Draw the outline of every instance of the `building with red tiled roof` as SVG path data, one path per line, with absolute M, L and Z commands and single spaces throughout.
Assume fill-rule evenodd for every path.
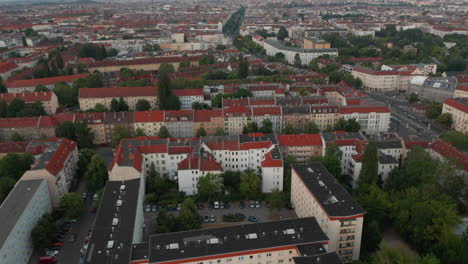
M 300 134 L 296 135 L 277 135 L 279 147 L 284 158 L 291 156 L 295 157 L 300 162 L 304 162 L 308 160 L 312 157 L 318 157 L 322 156 L 323 148 L 323 143 L 320 134 Z
M 29 92 L 25 93 L 6 93 L 0 94 L 0 100 L 3 100 L 9 103 L 15 98 L 21 99 L 26 103 L 33 103 L 38 101 L 41 102 L 47 114 L 55 114 L 59 107 L 59 103 L 57 97 L 54 92 Z
M 196 102 L 202 104 L 200 103 L 204 103 L 210 106 L 211 104 L 211 100 L 204 100 L 204 93 L 202 88 L 198 89 L 173 89 L 172 92 L 179 97 L 179 100 L 181 104 L 181 109 L 192 109 L 192 105 Z
M 206 135 L 210 136 L 218 134 L 224 134 L 224 124 L 223 109 L 214 109 L 212 110 L 194 110 L 193 135 L 197 135 L 197 133 L 203 126 L 203 129 L 206 133 Z
M 123 87 L 101 88 L 80 88 L 79 98 L 80 110 L 86 111 L 87 110 L 92 109 L 98 104 L 104 105 L 107 109 L 111 109 L 111 104 L 112 100 L 119 100 L 121 97 L 129 107 L 130 110 L 135 110 L 137 104 L 139 100 L 145 100 L 149 102 L 152 109 L 157 109 L 158 98 L 157 95 L 158 94 L 157 87 L 149 86 L 142 87 Z
M 371 91 L 380 92 L 403 91 L 407 90 L 410 82 L 411 78 L 415 76 L 420 76 L 424 74 L 415 67 L 413 68 L 408 68 L 406 67 L 398 69 L 392 70 L 375 70 L 368 68 L 357 66 L 353 66 L 351 74 L 356 78 L 361 79 L 363 89 Z
M 451 126 L 454 130 L 459 131 L 468 136 L 468 98 L 458 99 L 453 99 L 451 98 L 444 101 L 442 110 L 442 114 L 450 114 L 452 119 L 452 126 Z
M 21 141 L 19 142 L 12 141 L 8 142 L 1 142 L 0 145 L 0 158 L 2 158 L 9 153 L 14 153 L 21 154 L 26 152 L 26 149 L 29 143 L 28 141 Z
M 391 110 L 384 106 L 350 106 L 348 107 L 340 107 L 340 117 L 346 119 L 344 120 L 354 119 L 359 122 L 361 130 L 370 133 L 385 132 L 389 130 L 390 122 Z
M 4 80 L 5 80 L 10 76 L 12 72 L 18 68 L 18 66 L 16 63 L 9 61 L 4 62 L 0 61 L 0 77 Z
M 25 140 L 29 140 L 39 138 L 40 135 L 38 131 L 38 127 L 39 117 L 23 117 L 19 118 L 0 118 L 0 140 L 5 141 L 11 141 L 13 134 L 18 134 L 22 136 Z
M 26 171 L 20 179 L 20 180 L 43 179 L 47 180 L 52 203 L 54 207 L 58 207 L 60 199 L 63 195 L 67 193 L 76 175 L 78 160 L 78 152 L 77 143 L 71 140 L 64 138 L 53 138 L 46 140 L 35 140 L 29 143 L 26 150 L 34 156 L 35 161 L 30 170 Z
M 51 90 L 52 90 L 57 82 L 64 82 L 70 85 L 75 81 L 80 78 L 85 78 L 90 74 L 86 73 L 87 74 L 80 74 L 61 76 L 45 78 L 33 79 L 17 80 L 5 81 L 5 85 L 10 93 L 33 92 L 36 86 L 40 84 L 46 87 Z
M 453 159 L 457 162 L 463 167 L 465 171 L 468 171 L 468 154 L 456 148 L 456 147 L 441 139 L 439 139 L 430 145 L 431 152 L 430 153 L 434 156 L 440 159 Z

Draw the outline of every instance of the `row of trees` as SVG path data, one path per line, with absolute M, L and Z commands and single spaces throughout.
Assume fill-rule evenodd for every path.
M 21 176 L 28 170 L 29 170 L 34 161 L 33 156 L 28 153 L 23 154 L 9 153 L 7 155 L 0 159 L 0 204 L 1 204 L 13 188 L 16 183 Z
M 459 165 L 450 160 L 442 162 L 434 159 L 423 149 L 419 147 L 412 148 L 407 157 L 402 163 L 401 167 L 392 172 L 383 185 L 378 174 L 378 156 L 375 144 L 370 142 L 365 151 L 357 189 L 354 196 L 367 213 L 364 222 L 362 245 L 364 259 L 369 258 L 369 254 L 379 249 L 383 231 L 389 226 L 393 226 L 402 237 L 423 256 L 430 255 L 436 256 L 430 258 L 443 263 L 461 263 L 468 258 L 468 239 L 453 234 L 453 229 L 460 221 L 457 210 L 457 201 L 468 198 L 464 188 L 465 176 Z M 376 263 L 373 259 L 380 259 L 383 251 L 387 255 L 386 248 L 370 257 L 370 263 Z
M 71 86 L 64 82 L 57 82 L 53 90 L 57 97 L 59 102 L 63 106 L 70 107 L 76 105 L 78 102 L 79 89 L 84 88 L 97 88 L 103 86 L 103 82 L 98 74 L 92 74 L 84 78 L 80 78 L 75 81 Z M 46 87 L 39 85 L 36 87 L 36 91 L 41 91 L 48 90 Z
M 41 101 L 37 101 L 33 103 L 26 103 L 21 99 L 15 98 L 8 104 L 5 100 L 0 99 L 0 118 L 7 117 L 31 117 L 47 115 Z

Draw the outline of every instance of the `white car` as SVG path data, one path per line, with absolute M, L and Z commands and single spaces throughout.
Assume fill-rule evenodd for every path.
M 148 212 L 152 211 L 151 210 L 151 206 L 150 205 L 146 205 L 145 211 Z
M 220 205 L 218 201 L 215 201 L 214 204 L 214 209 L 219 209 L 220 207 Z
M 97 193 L 93 195 L 93 201 L 96 201 L 98 198 L 98 194 Z

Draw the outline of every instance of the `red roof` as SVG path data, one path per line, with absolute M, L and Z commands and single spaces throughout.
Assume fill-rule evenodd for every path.
M 137 111 L 139 112 L 135 112 L 135 123 L 152 122 L 163 122 L 164 120 L 164 111 Z
M 0 118 L 0 128 L 23 127 L 37 127 L 38 123 L 39 117 L 21 117 L 19 118 Z
M 45 140 L 35 140 L 35 142 L 44 142 L 44 144 L 40 146 L 32 148 L 27 148 L 28 152 L 36 154 L 37 153 L 44 153 L 48 149 L 47 142 L 53 142 L 60 143 L 58 147 L 55 150 L 45 166 L 45 169 L 51 173 L 51 174 L 56 175 L 65 167 L 65 162 L 69 156 L 71 152 L 77 148 L 77 142 L 73 141 L 66 138 L 52 138 Z
M 427 148 L 429 146 L 429 142 L 427 141 L 404 141 L 405 148 L 408 150 L 414 147 L 415 146 L 422 146 L 420 147 Z
M 178 167 L 179 170 L 187 170 L 198 169 L 202 171 L 221 171 L 222 169 L 219 163 L 215 161 L 213 157 L 209 155 L 208 159 L 202 159 L 199 157 L 187 157 L 186 159 L 182 160 Z
M 450 98 L 446 100 L 445 99 L 444 103 L 461 111 L 465 113 L 468 113 L 468 100 L 457 100 Z
M 265 156 L 265 161 L 264 159 L 261 163 L 261 167 L 283 167 L 283 163 L 281 159 L 273 159 L 271 152 L 268 152 Z
M 172 63 L 174 63 L 184 61 L 198 61 L 202 56 L 200 55 L 198 56 L 188 56 L 184 57 L 180 56 L 164 57 L 151 58 L 147 58 L 131 60 L 122 60 L 118 61 L 114 60 L 104 61 L 98 61 L 90 64 L 89 67 L 94 67 L 117 66 L 127 66 L 132 65 L 149 64 Z
M 170 111 L 164 111 L 164 119 L 166 122 L 175 121 L 173 122 L 184 121 L 193 121 L 193 110 L 172 110 Z
M 1 142 L 0 145 L 0 153 L 24 153 L 26 152 L 27 144 L 28 146 L 29 142 Z
M 101 88 L 80 88 L 80 98 L 102 98 L 109 97 L 113 98 L 139 96 L 137 97 L 150 96 L 157 96 L 158 91 L 156 87 L 148 86 L 142 87 L 123 87 Z
M 0 73 L 5 73 L 13 70 L 17 68 L 19 66 L 16 63 L 9 61 L 5 62 L 0 62 Z
M 320 134 L 302 134 L 298 135 L 279 135 L 277 136 L 278 140 L 280 146 L 310 146 L 314 145 L 317 146 L 321 146 L 322 144 L 322 140 Z
M 343 114 L 363 113 L 370 113 L 374 112 L 379 113 L 388 113 L 392 112 L 387 108 L 389 107 L 381 106 L 365 106 L 361 107 L 344 107 L 340 108 L 340 113 Z
M 194 110 L 194 122 L 207 122 L 211 121 L 211 118 L 220 117 L 222 117 L 222 110 L 220 109 L 216 109 L 212 110 Z
M 39 84 L 44 85 L 51 85 L 61 81 L 68 83 L 73 82 L 78 79 L 81 78 L 85 78 L 90 74 L 86 73 L 88 74 L 82 74 L 70 75 L 54 77 L 44 78 L 35 79 L 17 80 L 8 81 L 5 83 L 8 88 L 29 87 L 34 87 Z
M 269 148 L 272 144 L 272 142 L 270 141 L 264 141 L 262 142 L 248 142 L 240 144 L 240 150 L 261 149 L 264 148 Z
M 468 92 L 468 85 L 462 84 L 458 84 L 456 88 L 456 90 L 459 90 L 463 91 Z
M 455 159 L 463 166 L 466 171 L 468 171 L 468 154 L 462 152 L 455 147 L 439 138 L 438 140 L 434 142 L 431 146 L 432 149 L 441 155 L 446 158 L 451 158 Z
M 183 96 L 203 96 L 203 89 L 173 89 L 172 92 L 176 95 L 180 97 Z
M 281 115 L 281 107 L 254 107 L 256 108 L 252 108 L 252 110 L 253 116 L 257 116 L 274 115 Z
M 242 106 L 230 106 L 229 108 L 224 111 L 225 115 L 232 114 L 238 115 L 245 114 L 246 116 L 250 116 L 251 115 L 251 111 L 248 107 Z
M 33 92 L 29 93 L 6 93 L 0 94 L 0 99 L 2 99 L 9 103 L 10 102 L 15 98 L 18 98 L 28 103 L 39 101 L 50 101 L 52 96 L 52 92 Z

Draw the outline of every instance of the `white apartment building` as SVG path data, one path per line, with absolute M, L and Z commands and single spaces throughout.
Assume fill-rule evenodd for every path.
M 361 131 L 368 133 L 375 133 L 384 132 L 388 131 L 390 125 L 390 121 L 391 111 L 387 107 L 373 106 L 359 106 L 355 107 L 354 106 L 350 107 L 340 107 L 340 116 L 346 120 L 352 119 L 356 119 L 359 123 L 361 127 Z
M 459 131 L 468 136 L 468 99 L 454 99 L 450 98 L 450 99 L 445 100 L 443 106 L 442 113 L 449 113 L 452 117 L 452 128 L 457 131 Z
M 333 57 L 338 56 L 338 50 L 334 48 L 326 49 L 305 49 L 290 47 L 286 46 L 279 42 L 274 40 L 266 39 L 263 46 L 264 47 L 268 56 L 274 56 L 278 53 L 283 53 L 287 62 L 294 65 L 294 58 L 298 53 L 301 60 L 302 65 L 307 65 L 314 59 L 324 55 L 329 55 Z
M 178 95 L 181 105 L 181 109 L 186 110 L 192 109 L 192 104 L 195 102 L 201 103 L 205 103 L 209 105 L 211 105 L 211 100 L 207 100 L 207 101 L 204 100 L 204 96 L 203 89 L 199 88 L 201 89 L 173 89 L 172 91 L 177 97 Z
M 344 262 L 349 262 L 359 259 L 361 243 L 362 230 L 365 211 L 360 206 L 344 188 L 337 181 L 333 175 L 331 175 L 321 163 L 316 162 L 311 164 L 293 165 L 291 179 L 291 202 L 296 214 L 300 217 L 315 217 L 318 223 L 321 228 L 329 238 L 328 250 L 332 251 L 336 251 Z
M 31 238 L 31 232 L 43 214 L 51 212 L 52 208 L 47 181 L 44 179 L 37 179 L 33 180 L 27 180 L 19 181 L 0 206 L 0 218 L 2 222 L 0 237 L 0 263 L 28 264 L 33 252 L 33 246 Z

